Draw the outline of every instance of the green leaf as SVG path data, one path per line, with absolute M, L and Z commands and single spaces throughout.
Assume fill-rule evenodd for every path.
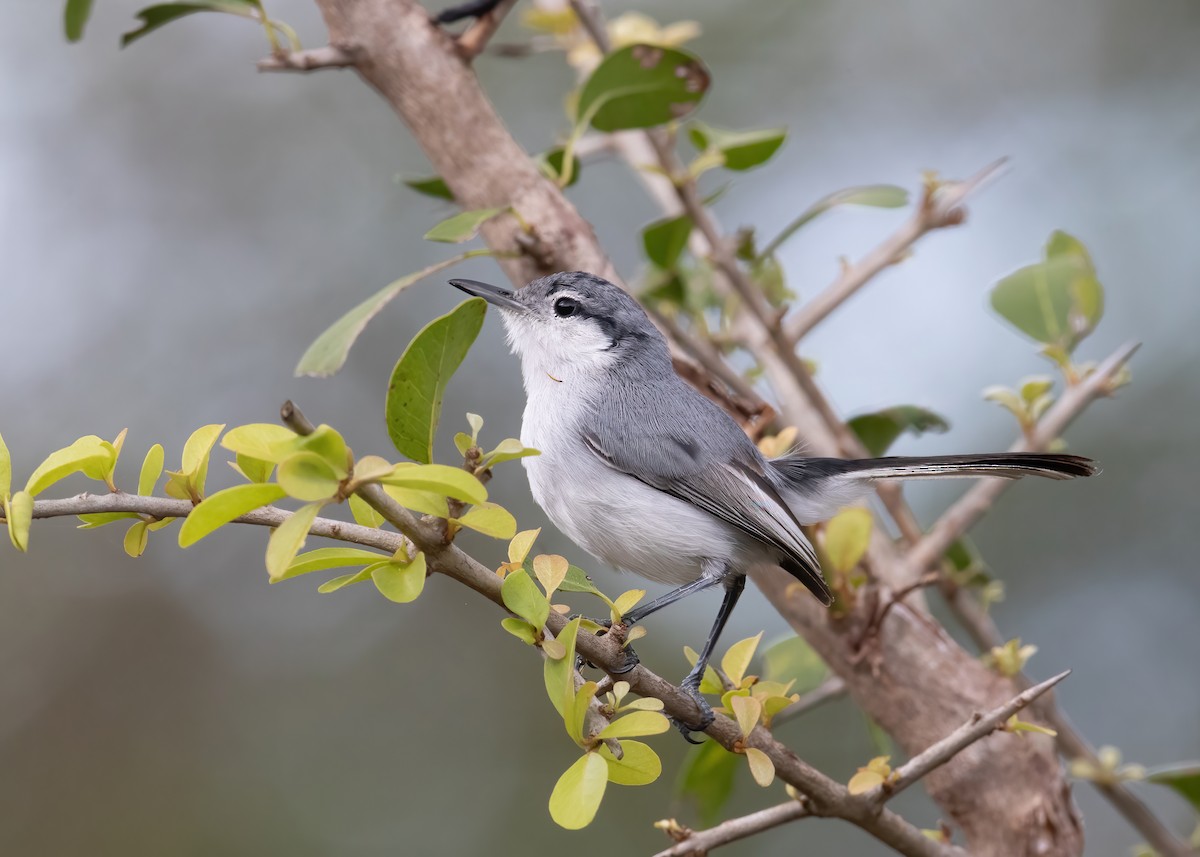
M 114 447 L 109 443 L 92 434 L 77 440 L 68 447 L 55 451 L 33 471 L 25 487 L 25 491 L 34 496 L 64 478 L 78 472 L 84 472 L 89 475 L 99 473 L 109 468 L 115 459 L 116 455 Z
M 403 463 L 396 470 L 379 480 L 383 485 L 429 492 L 474 504 L 482 504 L 487 498 L 486 488 L 474 475 L 460 468 L 436 464 L 413 464 Z
M 158 480 L 162 473 L 165 456 L 164 449 L 161 444 L 154 444 L 148 451 L 145 457 L 141 468 L 138 485 L 138 494 L 142 496 L 152 495 Z
M 193 432 L 185 443 L 182 458 L 181 472 L 189 477 L 189 481 L 198 495 L 203 495 L 212 447 L 225 429 L 225 424 L 211 424 L 202 427 Z
M 528 623 L 523 620 L 513 617 L 507 617 L 501 620 L 502 627 L 511 634 L 529 645 L 534 645 L 536 641 L 536 634 L 538 630 Z
M 732 793 L 739 759 L 715 741 L 707 741 L 699 747 L 692 750 L 685 762 L 680 774 L 676 789 L 681 797 L 690 798 L 695 801 L 700 822 L 704 827 L 711 827 L 719 820 L 722 810 Z
M 424 239 L 445 243 L 462 243 L 475 237 L 482 225 L 487 221 L 509 210 L 505 208 L 490 208 L 464 211 L 440 222 L 425 233 Z
M 300 436 L 284 426 L 269 423 L 265 424 L 250 424 L 236 427 L 228 431 L 221 440 L 221 446 L 241 456 L 245 456 L 261 461 L 277 464 L 300 449 Z
M 419 193 L 431 197 L 453 201 L 455 197 L 443 179 L 438 176 L 416 179 L 407 179 L 403 181 L 406 186 Z
M 1043 261 L 1020 269 L 997 283 L 991 292 L 991 303 L 996 312 L 1032 339 L 1069 354 L 1095 327 L 1103 314 L 1104 296 L 1089 255 L 1078 240 L 1062 232 L 1054 232 L 1046 244 Z
M 658 267 L 665 270 L 674 269 L 682 252 L 686 248 L 693 224 L 688 214 L 656 221 L 642 231 L 643 246 L 647 257 Z
M 555 785 L 549 801 L 549 808 L 552 818 L 559 826 L 569 830 L 581 829 L 591 823 L 602 801 L 608 779 L 608 767 L 603 757 L 596 753 L 587 753 L 564 772 Z
M 503 602 L 510 611 L 540 629 L 544 626 L 549 615 L 549 602 L 525 570 L 519 570 L 510 574 L 504 579 L 501 592 Z
M 756 636 L 744 639 L 732 645 L 722 659 L 721 668 L 735 687 L 740 685 L 744 677 L 759 643 L 761 642 L 763 631 Z
M 320 424 L 309 434 L 298 438 L 297 443 L 300 450 L 318 455 L 333 469 L 339 479 L 348 476 L 349 455 L 347 446 L 341 434 L 327 424 Z M 393 466 L 378 456 L 366 456 L 362 468 L 364 472 L 362 478 L 366 479 L 376 474 L 367 472 L 377 469 L 379 473 L 387 473 Z
M 354 519 L 359 525 L 372 528 L 378 528 L 385 522 L 385 518 L 355 493 L 349 497 L 349 505 Z
M 0 498 L 9 495 L 11 488 L 11 479 L 12 473 L 10 453 L 3 439 L 2 435 L 0 435 Z
M 579 746 L 584 746 L 583 730 L 588 710 L 597 690 L 597 683 L 593 681 L 588 681 L 583 683 L 570 699 L 570 705 L 564 719 L 567 733 Z
M 394 368 L 389 385 L 385 410 L 389 435 L 398 451 L 417 462 L 428 464 L 432 461 L 433 441 L 439 420 L 445 388 L 480 331 L 487 303 L 479 298 L 472 298 L 459 305 L 449 313 L 430 322 L 412 340 Z
M 574 684 L 576 639 L 582 618 L 576 617 L 566 624 L 555 638 L 565 645 L 566 653 L 562 659 L 544 659 L 544 681 L 549 698 L 561 716 L 565 716 L 568 700 L 574 700 Z
M 1200 763 L 1193 762 L 1154 769 L 1147 772 L 1146 779 L 1151 782 L 1170 787 L 1190 803 L 1196 811 L 1200 813 Z
M 338 576 L 330 579 L 321 584 L 316 591 L 320 594 L 327 594 L 335 592 L 349 585 L 362 582 L 371 578 L 372 573 L 377 566 L 372 565 L 355 572 Z
M 251 483 L 234 486 L 212 494 L 199 503 L 185 519 L 180 529 L 178 540 L 180 548 L 187 548 L 222 526 L 249 512 L 274 502 L 286 495 L 281 485 Z
M 289 457 L 279 464 L 276 478 L 279 485 L 287 495 L 305 502 L 329 499 L 333 497 L 338 490 L 340 482 L 338 475 L 325 459 L 313 452 L 302 452 Z
M 558 184 L 562 177 L 565 151 L 564 147 L 558 147 L 535 157 L 535 161 L 548 178 Z M 578 158 L 573 156 L 567 182 L 561 187 L 569 187 L 578 182 L 581 172 L 581 163 Z
M 607 775 L 609 782 L 620 785 L 638 786 L 650 784 L 658 779 L 662 770 L 661 760 L 652 748 L 642 742 L 631 740 L 624 740 L 619 743 L 624 754 L 620 760 L 616 759 L 606 745 L 600 745 L 597 751 L 607 764 Z
M 420 513 L 444 519 L 449 517 L 449 511 L 446 497 L 438 493 L 397 487 L 390 485 L 383 485 L 384 491 L 398 503 L 404 507 Z
M 514 517 L 502 507 L 493 503 L 484 503 L 474 506 L 457 520 L 463 526 L 477 531 L 494 538 L 505 539 L 510 539 L 516 534 L 516 522 Z
M 619 738 L 629 738 L 660 734 L 670 729 L 670 723 L 664 715 L 656 711 L 633 711 L 616 719 L 607 725 L 599 734 L 600 739 Z
M 127 520 L 136 519 L 140 517 L 137 513 L 129 512 L 111 512 L 109 513 L 92 513 L 79 515 L 78 518 L 82 523 L 77 529 L 95 529 L 108 524 L 114 523 L 119 520 Z
M 92 0 L 67 0 L 64 11 L 64 27 L 66 38 L 71 42 L 78 42 L 82 37 L 92 9 Z
M 121 47 L 126 46 L 155 30 L 177 19 L 200 12 L 226 12 L 244 17 L 253 18 L 257 9 L 257 4 L 248 0 L 195 0 L 195 2 L 184 2 L 159 4 L 144 8 L 135 14 L 142 22 L 141 26 L 124 34 L 121 40 Z
M 591 594 L 602 598 L 604 597 L 584 571 L 577 566 L 572 565 L 568 569 L 567 575 L 559 585 L 558 590 L 562 592 L 575 592 Z
M 532 456 L 541 455 L 539 450 L 523 446 L 519 440 L 514 438 L 508 438 L 498 444 L 496 448 L 485 454 L 482 464 L 486 467 L 491 467 L 504 462 Z
M 424 553 L 418 553 L 411 562 L 405 563 L 394 561 L 374 566 L 371 577 L 379 592 L 392 601 L 398 603 L 411 603 L 422 593 L 426 578 L 426 561 Z
M 884 208 L 897 208 L 906 205 L 908 201 L 908 192 L 902 188 L 889 185 L 868 185 L 848 188 L 834 192 L 818 200 L 791 222 L 761 250 L 759 259 L 773 256 L 778 248 L 803 227 L 821 215 L 836 207 L 843 205 L 859 205 Z
M 703 152 L 711 148 L 721 153 L 726 169 L 741 171 L 751 169 L 764 163 L 772 157 L 786 139 L 787 128 L 778 128 L 738 132 L 717 129 L 696 121 L 689 130 L 689 136 L 695 146 Z
M 927 409 L 910 405 L 901 405 L 870 413 L 857 416 L 848 421 L 849 427 L 873 456 L 882 456 L 902 433 L 908 432 L 918 436 L 927 432 L 944 433 L 950 426 L 943 417 Z
M 469 254 L 461 254 L 395 280 L 356 306 L 340 318 L 317 337 L 304 353 L 295 369 L 295 376 L 330 377 L 342 368 L 354 343 L 365 327 L 385 306 L 403 290 L 437 272 L 457 264 L 472 255 L 481 255 L 477 250 Z
M 251 482 L 263 483 L 268 481 L 275 467 L 273 463 L 242 454 L 235 454 L 236 463 L 230 463 L 234 470 Z
M 339 567 L 372 565 L 390 560 L 390 557 L 371 551 L 354 548 L 321 548 L 296 556 L 286 569 L 273 583 L 310 573 Z
M 794 683 L 794 688 L 797 692 L 804 693 L 817 687 L 825 678 L 829 669 L 820 657 L 804 639 L 798 636 L 791 636 L 769 647 L 763 654 L 764 678 L 785 684 Z
M 22 552 L 26 552 L 28 548 L 31 526 L 34 501 L 32 494 L 23 491 L 19 491 L 9 499 L 6 492 L 0 494 L 0 499 L 5 501 L 3 505 L 9 537 L 15 548 Z
M 589 124 L 598 130 L 608 132 L 661 125 L 684 117 L 697 107 L 710 85 L 710 74 L 698 58 L 682 50 L 635 43 L 610 53 L 592 73 L 581 89 L 576 109 L 577 125 Z
M 827 523 L 825 530 L 825 551 L 833 571 L 847 573 L 855 567 L 865 553 L 869 544 L 873 523 L 873 517 L 869 510 L 862 508 L 848 508 L 839 513 Z
M 138 558 L 143 554 L 148 542 L 148 522 L 140 520 L 133 524 L 127 532 L 123 540 L 123 547 L 128 556 L 132 558 Z
M 269 576 L 273 580 L 281 578 L 286 572 L 298 552 L 304 545 L 310 528 L 324 503 L 314 502 L 301 507 L 274 530 L 269 540 L 266 555 L 266 564 Z

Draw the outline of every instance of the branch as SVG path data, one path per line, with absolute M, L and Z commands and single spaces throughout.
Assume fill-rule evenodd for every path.
M 920 542 L 911 549 L 905 558 L 900 580 L 915 580 L 941 559 L 947 549 L 987 512 L 996 500 L 1011 485 L 1011 480 L 992 478 L 980 480 L 945 511 Z M 1033 432 L 1010 447 L 1014 453 L 1045 450 L 1087 406 L 1097 398 L 1112 394 L 1112 380 L 1138 349 L 1137 343 L 1124 345 L 1106 359 L 1089 375 L 1078 383 L 1070 386 L 1038 423 Z
M 259 72 L 285 71 L 304 72 L 324 69 L 353 67 L 356 63 L 357 52 L 354 48 L 329 45 L 324 47 L 307 50 L 277 53 L 258 61 L 256 65 Z
M 968 196 L 1000 174 L 1008 159 L 1002 158 L 985 167 L 966 180 L 943 183 L 932 190 L 926 190 L 911 217 L 895 232 L 858 262 L 844 269 L 836 281 L 801 308 L 785 325 L 787 339 L 794 344 L 810 331 L 882 270 L 902 260 L 916 241 L 932 230 L 962 224 L 967 214 L 961 206 Z
M 971 745 L 1001 728 L 1012 716 L 1070 675 L 1069 670 L 1024 691 L 1004 704 L 983 715 L 976 713 L 965 724 L 912 759 L 894 772 L 891 780 L 853 798 L 868 807 L 878 807 Z M 684 857 L 688 855 L 703 855 L 715 848 L 813 814 L 805 801 L 792 800 L 745 816 L 729 820 L 706 830 L 693 833 L 674 846 L 658 853 L 655 857 Z
M 846 695 L 848 689 L 844 680 L 833 674 L 815 688 L 800 696 L 800 698 L 777 713 L 772 719 L 772 729 L 776 728 L 781 724 L 796 718 L 828 702 Z

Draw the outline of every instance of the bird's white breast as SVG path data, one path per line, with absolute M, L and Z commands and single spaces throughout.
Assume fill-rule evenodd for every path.
M 520 437 L 523 445 L 539 449 L 542 455 L 523 459 L 534 499 L 562 532 L 597 558 L 616 567 L 662 583 L 679 584 L 696 579 L 708 568 L 710 573 L 724 564 L 744 541 L 734 529 L 687 502 L 676 499 L 606 465 L 583 443 L 574 405 L 583 402 L 577 380 L 569 377 L 558 380 L 530 373 L 525 379 L 528 398 Z

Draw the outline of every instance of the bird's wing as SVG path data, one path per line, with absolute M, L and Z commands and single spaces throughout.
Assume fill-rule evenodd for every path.
M 781 566 L 798 578 L 822 603 L 829 604 L 833 599 L 821 573 L 818 559 L 790 509 L 764 471 L 764 463 L 741 431 L 730 424 L 745 445 L 735 441 L 720 449 L 729 453 L 717 456 L 704 454 L 695 442 L 679 432 L 672 432 L 653 420 L 637 422 L 637 437 L 614 438 L 614 443 L 604 443 L 597 431 L 584 430 L 584 441 L 589 450 L 608 466 L 669 495 L 694 505 L 781 553 Z

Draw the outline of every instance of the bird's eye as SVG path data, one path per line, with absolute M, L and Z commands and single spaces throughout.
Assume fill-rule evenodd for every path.
M 581 307 L 578 301 L 572 298 L 566 297 L 561 297 L 554 303 L 554 312 L 560 317 L 568 317 L 573 316 L 579 313 Z

